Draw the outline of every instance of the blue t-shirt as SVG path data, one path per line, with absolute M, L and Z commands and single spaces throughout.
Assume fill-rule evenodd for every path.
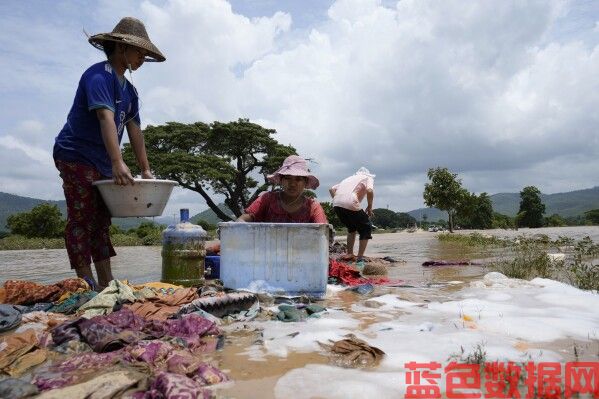
M 66 123 L 56 138 L 53 153 L 54 159 L 85 164 L 95 167 L 103 176 L 112 177 L 112 170 L 111 161 L 103 141 L 99 121 L 95 111 L 100 108 L 107 108 L 113 112 L 118 134 L 118 141 L 120 145 L 126 123 L 131 120 L 140 125 L 138 97 L 134 86 L 124 78 L 121 84 L 116 73 L 108 62 L 104 61 L 93 65 L 83 73 L 78 86 L 72 107 L 68 115 Z

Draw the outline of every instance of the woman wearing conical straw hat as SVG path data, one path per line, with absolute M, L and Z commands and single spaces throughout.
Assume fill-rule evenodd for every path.
M 130 74 L 142 66 L 145 61 L 163 62 L 166 58 L 151 41 L 143 23 L 138 19 L 127 17 L 121 19 L 111 32 L 92 35 L 88 42 L 105 53 L 107 60 L 94 64 L 84 72 L 79 82 L 73 103 L 64 126 L 56 138 L 53 153 L 56 166 L 62 179 L 67 206 L 67 224 L 65 230 L 65 241 L 71 266 L 77 275 L 101 289 L 113 279 L 109 259 L 116 255 L 109 236 L 110 215 L 97 189 L 91 185 L 93 181 L 110 178 L 120 185 L 133 184 L 134 180 L 121 155 L 120 144 L 125 127 L 139 166 L 142 172 L 142 178 L 153 178 L 147 158 L 139 113 L 139 101 L 136 89 L 130 81 L 125 78 L 125 71 L 129 70 Z M 98 275 L 97 285 L 90 267 L 92 260 Z

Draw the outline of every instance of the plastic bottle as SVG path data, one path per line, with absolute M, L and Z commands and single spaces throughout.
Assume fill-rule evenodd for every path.
M 189 209 L 180 209 L 181 222 L 177 224 L 168 226 L 163 232 L 162 245 L 162 282 L 190 287 L 203 285 L 204 281 L 205 255 L 206 255 L 205 244 L 207 237 L 207 233 L 201 226 L 195 225 L 189 222 Z

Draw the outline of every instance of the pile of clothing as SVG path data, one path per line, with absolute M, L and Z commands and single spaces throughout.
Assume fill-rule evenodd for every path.
M 87 397 L 93 393 L 93 397 L 174 398 L 184 392 L 188 398 L 208 398 L 213 396 L 210 386 L 228 381 L 228 377 L 214 365 L 205 361 L 207 354 L 217 350 L 224 341 L 216 319 L 203 309 L 204 302 L 212 303 L 215 310 L 219 303 L 233 302 L 237 311 L 249 308 L 256 301 L 254 296 L 229 294 L 217 285 L 198 288 L 187 288 L 161 283 L 132 285 L 125 281 L 113 280 L 107 288 L 97 294 L 83 279 L 67 279 L 51 285 L 44 285 L 28 281 L 14 280 L 6 281 L 0 291 L 0 361 L 0 398 L 20 398 L 37 395 L 42 398 Z

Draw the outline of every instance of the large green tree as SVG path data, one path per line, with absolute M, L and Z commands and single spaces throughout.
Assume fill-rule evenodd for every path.
M 599 209 L 595 209 L 587 211 L 584 213 L 586 220 L 593 224 L 599 224 Z
M 513 228 L 514 226 L 514 219 L 506 215 L 501 214 L 496 212 L 495 211 L 493 215 L 492 228 L 499 228 L 506 229 Z
M 52 205 L 47 203 L 43 203 L 36 206 L 29 211 L 16 214 L 9 216 L 7 220 L 7 226 L 11 231 L 11 233 L 25 236 L 29 238 L 36 237 L 49 238 L 62 236 L 64 231 L 65 222 L 57 205 Z
M 395 211 L 383 208 L 378 208 L 373 210 L 373 214 L 372 223 L 377 227 L 385 229 L 390 228 L 394 228 L 398 227 L 398 217 Z
M 214 122 L 210 124 L 199 122 L 188 124 L 172 122 L 157 126 L 148 126 L 144 131 L 144 135 L 148 157 L 154 175 L 159 178 L 174 180 L 178 182 L 180 186 L 199 193 L 209 206 L 221 220 L 229 221 L 231 217 L 221 210 L 213 197 L 216 195 L 224 197 L 224 203 L 236 217 L 240 216 L 245 208 L 269 187 L 265 177 L 276 170 L 287 156 L 297 153 L 292 146 L 279 144 L 273 136 L 277 132 L 272 129 L 267 129 L 246 119 L 240 119 L 229 123 Z M 132 147 L 126 143 L 123 150 L 124 159 L 130 165 L 135 165 Z M 133 173 L 139 172 L 134 166 Z
M 461 227 L 475 229 L 488 229 L 493 227 L 493 211 L 492 202 L 489 196 L 484 192 L 477 196 L 476 194 L 472 193 L 464 192 L 456 212 L 456 221 Z
M 545 212 L 545 205 L 541 199 L 541 192 L 534 186 L 526 186 L 520 193 L 520 198 L 521 198 L 517 221 L 519 227 L 524 227 L 535 228 L 543 226 L 544 221 L 543 216 Z
M 397 221 L 398 227 L 404 228 L 413 226 L 416 224 L 417 220 L 412 216 L 407 213 L 403 212 L 397 212 Z M 428 215 L 423 215 L 423 220 L 426 220 L 427 216 Z
M 558 214 L 554 214 L 550 216 L 545 218 L 544 219 L 544 226 L 549 227 L 562 227 L 567 225 L 566 221 L 563 217 Z
M 427 174 L 429 181 L 425 186 L 423 196 L 425 204 L 429 207 L 435 207 L 448 213 L 448 223 L 450 232 L 453 232 L 454 222 L 456 211 L 460 205 L 463 197 L 466 193 L 461 184 L 461 179 L 457 179 L 457 174 L 451 172 L 446 168 L 438 167 L 429 169 Z
M 372 221 L 375 226 L 382 228 L 403 228 L 415 225 L 416 219 L 410 215 L 406 213 L 399 212 L 395 212 L 391 210 L 383 208 L 378 208 L 373 210 L 373 217 Z
M 334 228 L 339 228 L 343 227 L 343 225 L 339 219 L 336 213 L 332 204 L 333 203 L 327 202 L 322 202 L 320 203 L 324 211 L 326 216 L 329 223 L 330 224 L 332 224 Z

